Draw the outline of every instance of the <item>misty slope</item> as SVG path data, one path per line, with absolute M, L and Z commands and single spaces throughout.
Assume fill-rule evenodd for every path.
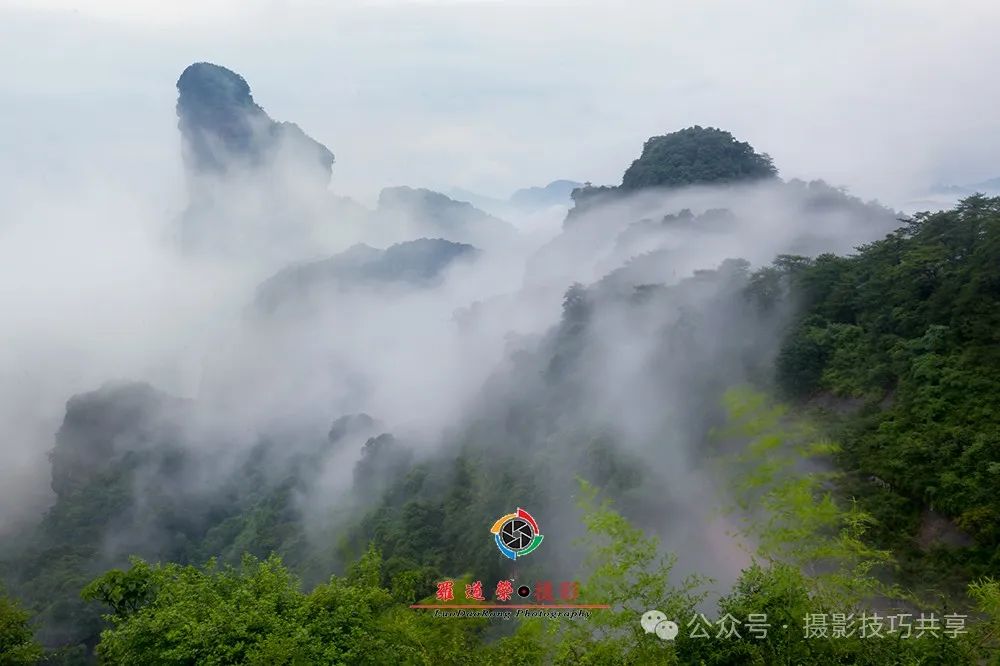
M 487 384 L 473 413 L 441 452 L 416 467 L 390 489 L 379 506 L 363 520 L 352 539 L 355 549 L 362 550 L 371 539 L 398 566 L 430 565 L 452 576 L 467 570 L 487 578 L 505 575 L 505 564 L 481 533 L 482 516 L 494 515 L 513 500 L 545 516 L 546 547 L 517 569 L 527 578 L 545 571 L 572 570 L 579 563 L 571 545 L 579 534 L 573 506 L 577 477 L 585 478 L 616 497 L 623 511 L 648 529 L 663 536 L 688 571 L 699 563 L 724 579 L 734 575 L 729 557 L 706 529 L 711 482 L 697 469 L 707 452 L 700 447 L 719 410 L 717 397 L 726 386 L 764 373 L 775 339 L 772 322 L 758 318 L 755 303 L 745 295 L 749 277 L 746 263 L 733 260 L 672 287 L 632 286 L 627 294 L 576 285 L 566 293 L 560 323 L 537 342 L 521 342 Z M 447 529 L 428 533 L 421 525 L 442 523 Z
M 431 287 L 440 282 L 442 272 L 455 261 L 473 259 L 478 252 L 473 246 L 442 240 L 425 238 L 397 244 L 381 250 L 365 245 L 358 245 L 330 258 L 284 269 L 260 285 L 257 290 L 255 306 L 262 311 L 271 312 L 277 309 L 331 296 L 338 290 L 364 286 L 390 285 L 396 283 L 419 287 Z
M 479 415 L 443 455 L 409 474 L 362 523 L 355 550 L 374 540 L 384 554 L 412 565 L 428 562 L 453 574 L 469 569 L 500 575 L 494 553 L 475 537 L 476 522 L 513 494 L 556 520 L 554 544 L 530 563 L 528 570 L 570 566 L 573 554 L 558 549 L 576 535 L 568 528 L 573 475 L 579 475 L 614 495 L 623 511 L 648 530 L 660 534 L 685 571 L 692 560 L 727 583 L 725 542 L 712 542 L 711 520 L 698 509 L 711 504 L 713 492 L 699 465 L 720 451 L 706 434 L 718 421 L 717 398 L 726 387 L 744 381 L 786 392 L 804 413 L 824 404 L 826 426 L 842 440 L 840 494 L 857 500 L 875 519 L 870 537 L 901 559 L 903 580 L 922 593 L 960 595 L 970 580 L 997 572 L 998 509 L 992 476 L 997 468 L 998 350 L 1000 200 L 975 197 L 949 212 L 919 216 L 884 239 L 860 247 L 856 255 L 784 256 L 752 273 L 745 262 L 733 260 L 670 286 L 647 284 L 619 271 L 589 287 L 575 286 L 566 293 L 561 321 L 542 341 L 513 349 L 505 368 L 488 383 Z M 428 520 L 456 527 L 413 542 L 409 536 Z
M 589 200 L 571 210 L 562 232 L 528 259 L 526 282 L 539 285 L 562 281 L 595 282 L 614 272 L 632 271 L 637 281 L 672 282 L 727 257 L 740 257 L 756 265 L 766 264 L 779 254 L 816 255 L 825 252 L 848 252 L 859 243 L 875 240 L 899 225 L 895 212 L 875 203 L 866 203 L 820 181 L 774 181 L 757 184 L 738 184 L 719 189 L 699 186 L 672 190 L 649 189 L 625 197 L 619 194 Z
M 4 543 L 5 557 L 1 571 L 16 591 L 26 590 L 40 621 L 39 637 L 47 645 L 71 645 L 93 636 L 100 626 L 99 617 L 79 599 L 78 590 L 95 573 L 133 550 L 149 552 L 144 537 L 148 535 L 145 519 L 153 517 L 163 525 L 197 519 L 200 509 L 194 501 L 187 511 L 176 515 L 169 503 L 138 503 L 135 498 L 136 470 L 143 469 L 151 500 L 173 474 L 182 474 L 186 466 L 176 446 L 185 418 L 190 416 L 190 405 L 144 385 L 119 385 L 71 398 L 51 455 L 52 485 L 57 500 L 36 529 Z M 116 557 L 108 555 L 107 539 L 120 540 L 123 551 Z M 170 529 L 163 543 L 169 544 L 178 531 Z M 167 546 L 175 554 L 178 543 Z M 114 532 L 105 528 L 117 521 Z
M 671 507 L 694 511 L 693 487 L 684 450 L 699 440 L 711 419 L 689 417 L 714 411 L 713 395 L 755 363 L 770 337 L 738 336 L 704 349 L 699 343 L 737 311 L 753 311 L 741 291 L 747 280 L 746 265 L 734 262 L 670 289 L 641 291 L 626 301 L 575 286 L 567 295 L 561 322 L 542 342 L 515 353 L 509 366 L 496 372 L 470 421 L 433 457 L 419 456 L 390 435 L 378 433 L 377 425 L 365 416 L 337 420 L 326 438 L 293 430 L 267 433 L 246 453 L 223 451 L 190 430 L 190 416 L 162 409 L 176 401 L 145 386 L 110 387 L 72 400 L 53 457 L 53 484 L 63 490 L 37 534 L 24 535 L 27 548 L 11 565 L 14 590 L 33 603 L 41 621 L 53 628 L 39 634 L 48 645 L 86 641 L 97 626 L 96 608 L 76 599 L 72 590 L 103 569 L 122 564 L 128 554 L 192 564 L 216 554 L 233 563 L 245 551 L 262 557 L 277 551 L 299 572 L 323 571 L 323 542 L 311 541 L 298 497 L 316 496 L 311 484 L 342 446 L 364 446 L 352 474 L 352 507 L 376 506 L 361 523 L 342 522 L 345 535 L 337 561 L 348 561 L 372 539 L 383 549 L 389 571 L 426 567 L 439 574 L 471 569 L 498 576 L 504 573 L 490 542 L 479 537 L 481 518 L 505 507 L 512 493 L 550 518 L 545 529 L 552 543 L 525 572 L 571 560 L 572 523 L 554 518 L 572 509 L 569 498 L 577 473 L 606 488 L 646 525 L 687 542 L 692 558 L 699 549 L 695 518 L 674 530 L 657 522 L 665 498 L 649 492 L 667 483 Z M 607 347 L 600 329 L 612 325 L 633 329 L 650 346 L 613 376 L 598 380 L 599 369 L 620 363 L 620 350 Z M 660 466 L 642 462 L 668 422 L 678 442 L 673 457 Z M 670 404 L 670 409 L 608 402 L 612 395 L 633 391 L 636 384 Z M 70 460 L 88 460 L 71 485 L 56 472 L 71 469 Z M 707 363 L 731 367 L 733 375 L 704 376 L 700 369 Z M 620 432 L 621 411 L 628 411 L 632 432 Z M 338 512 L 329 508 L 319 514 L 336 525 Z M 427 524 L 446 524 L 445 531 L 426 530 Z
M 377 204 L 372 224 L 398 226 L 408 230 L 410 234 L 444 238 L 451 241 L 471 244 L 480 247 L 488 247 L 512 240 L 515 232 L 510 224 L 485 212 L 464 201 L 457 201 L 443 194 L 426 189 L 402 186 L 382 189 Z
M 740 257 L 756 265 L 766 264 L 779 254 L 815 255 L 825 252 L 849 252 L 856 244 L 877 239 L 897 226 L 896 213 L 874 201 L 867 203 L 821 181 L 780 180 L 767 154 L 756 153 L 751 146 L 718 129 L 697 126 L 648 140 L 640 157 L 627 169 L 621 186 L 584 186 L 573 191 L 574 207 L 568 211 L 561 233 L 529 258 L 526 280 L 530 285 L 557 282 L 596 282 L 611 273 L 619 277 L 629 271 L 637 282 L 672 282 L 729 257 Z
M 360 448 L 358 495 L 377 491 L 379 485 L 364 482 L 365 470 L 383 471 L 398 463 L 384 463 L 387 434 L 379 436 L 379 424 L 365 414 L 337 418 L 326 434 L 294 428 L 260 434 L 249 448 L 227 449 L 199 434 L 193 402 L 176 399 L 143 384 L 110 385 L 71 399 L 52 452 L 52 486 L 56 493 L 55 503 L 37 527 L 5 543 L 0 571 L 13 590 L 31 603 L 40 626 L 38 636 L 46 646 L 92 644 L 101 624 L 98 609 L 79 598 L 79 589 L 102 570 L 125 564 L 131 555 L 184 563 L 201 563 L 213 557 L 236 563 L 246 552 L 262 557 L 276 552 L 300 572 L 325 577 L 330 562 L 311 563 L 309 558 L 318 553 L 308 548 L 299 497 L 310 492 L 327 463 L 343 455 L 356 460 L 355 449 Z
M 653 517 L 662 506 L 651 501 L 645 488 L 663 483 L 656 475 L 678 469 L 707 426 L 700 418 L 689 424 L 685 415 L 708 413 L 719 389 L 746 377 L 748 360 L 766 355 L 748 351 L 773 336 L 719 339 L 719 347 L 699 350 L 697 341 L 711 338 L 729 309 L 746 313 L 746 304 L 737 297 L 747 278 L 747 265 L 736 262 L 662 292 L 639 287 L 651 280 L 618 279 L 617 290 L 573 288 L 567 293 L 562 322 L 535 348 L 527 346 L 511 369 L 494 375 L 474 412 L 466 416 L 446 451 L 471 447 L 465 464 L 474 470 L 488 454 L 512 462 L 520 456 L 533 467 L 536 454 L 565 461 L 552 480 L 521 480 L 523 500 L 555 515 L 569 507 L 562 499 L 576 474 L 581 472 L 622 495 L 634 510 Z M 143 409 L 128 411 L 129 419 L 113 416 L 149 389 L 131 388 L 101 392 L 71 404 L 52 464 L 57 500 L 46 521 L 61 524 L 60 515 L 84 515 L 94 522 L 82 544 L 91 544 L 64 564 L 71 573 L 67 587 L 134 552 L 185 562 L 219 553 L 231 559 L 243 551 L 263 554 L 275 550 L 300 567 L 309 556 L 295 493 L 308 493 L 312 470 L 322 469 L 331 443 L 303 422 L 260 433 L 246 455 L 245 443 L 225 459 L 218 444 L 202 441 L 196 431 L 180 436 L 180 419 L 166 418 L 160 430 L 150 435 Z M 382 542 L 388 557 L 412 558 L 416 542 L 397 552 L 390 539 L 403 519 L 403 534 L 443 510 L 449 523 L 460 526 L 479 519 L 467 498 L 478 497 L 487 513 L 495 513 L 509 493 L 510 475 L 492 482 L 492 491 L 457 487 L 445 494 L 462 496 L 437 509 L 426 493 L 455 483 L 450 477 L 422 480 L 419 466 L 404 476 L 410 455 L 394 438 L 369 438 L 353 475 L 356 499 L 378 503 L 380 486 L 390 485 L 385 505 L 371 519 L 384 526 Z M 334 258 L 282 271 L 260 288 L 258 303 L 268 307 L 346 281 L 425 281 L 452 261 L 473 251 L 468 245 L 423 239 L 380 251 L 362 245 Z M 427 191 L 398 188 L 383 192 L 376 216 L 403 215 L 459 233 L 477 225 L 492 229 L 501 223 L 471 207 Z M 477 563 L 492 569 L 498 565 L 488 543 L 476 538 L 468 547 L 447 546 L 448 540 L 425 545 L 442 556 L 424 556 L 415 564 L 449 568 Z M 642 447 L 650 447 L 666 428 L 675 434 L 674 459 L 666 469 L 642 468 Z M 71 460 L 85 460 L 78 492 L 62 493 Z M 704 364 L 730 368 L 732 375 L 719 371 L 704 391 L 691 391 Z M 620 328 L 636 338 L 627 354 L 604 339 Z M 622 397 L 641 385 L 656 403 L 622 404 Z M 189 478 L 191 470 L 230 479 L 221 484 L 200 483 Z M 114 504 L 105 507 L 102 489 L 116 488 Z M 121 443 L 123 449 L 101 448 L 101 436 Z M 34 604 L 52 602 L 52 597 L 27 593 Z M 86 470 L 96 463 L 107 476 L 92 476 Z M 37 577 L 29 576 L 18 589 L 31 590 Z M 545 550 L 553 557 L 570 555 L 555 546 Z M 57 532 L 48 532 L 48 547 L 56 548 Z M 121 430 L 91 428 L 109 421 Z M 88 614 L 76 600 L 72 613 Z M 392 497 L 407 498 L 403 507 L 396 506 Z M 94 627 L 94 615 L 79 625 Z M 620 432 L 625 414 L 629 432 Z M 441 468 L 432 458 L 422 464 Z M 612 376 L 599 368 L 618 368 Z M 119 538 L 121 530 L 137 540 Z M 270 459 L 278 449 L 287 455 Z M 62 535 L 76 541 L 71 529 Z M 684 502 L 681 492 L 671 501 Z

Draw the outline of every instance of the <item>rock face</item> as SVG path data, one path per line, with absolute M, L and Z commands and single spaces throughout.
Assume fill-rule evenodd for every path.
M 177 82 L 179 96 L 177 104 L 178 125 L 184 141 L 184 159 L 188 169 L 197 172 L 224 172 L 236 164 L 252 167 L 265 164 L 283 150 L 290 150 L 310 161 L 329 178 L 335 157 L 330 150 L 307 135 L 294 123 L 276 122 L 253 100 L 248 83 L 242 76 L 224 67 L 208 63 L 195 63 L 186 68 Z
M 303 255 L 310 249 L 329 198 L 328 188 L 334 156 L 324 145 L 311 138 L 293 123 L 276 122 L 256 103 L 244 78 L 227 68 L 208 63 L 196 63 L 186 68 L 176 83 L 179 95 L 176 107 L 187 179 L 188 204 L 177 225 L 177 242 L 187 253 L 252 257 L 276 266 Z

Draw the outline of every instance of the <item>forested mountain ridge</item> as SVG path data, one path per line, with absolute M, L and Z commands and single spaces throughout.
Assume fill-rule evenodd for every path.
M 944 579 L 958 568 L 966 578 L 995 573 L 1000 567 L 1000 503 L 995 492 L 1000 468 L 1000 244 L 1000 199 L 978 195 L 964 199 L 953 211 L 920 214 L 884 239 L 861 247 L 854 257 L 825 256 L 784 266 L 801 308 L 776 362 L 778 384 L 789 395 L 802 400 L 821 391 L 857 400 L 858 415 L 843 419 L 844 464 L 854 477 L 852 489 L 879 520 L 877 531 L 883 543 L 908 554 L 932 552 L 931 567 Z M 950 517 L 966 538 L 954 533 L 951 544 L 939 543 L 927 533 L 935 513 Z M 761 284 L 772 276 L 761 274 Z

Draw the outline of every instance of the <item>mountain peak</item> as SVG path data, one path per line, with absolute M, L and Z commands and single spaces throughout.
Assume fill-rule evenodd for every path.
M 248 83 L 242 76 L 225 67 L 207 62 L 198 62 L 187 67 L 177 81 L 178 97 L 177 106 L 178 126 L 184 141 L 184 156 L 186 165 L 195 172 L 224 172 L 234 163 L 250 166 L 259 166 L 274 158 L 277 151 L 289 147 L 300 152 L 306 159 L 325 171 L 325 178 L 329 178 L 334 156 L 327 147 L 308 136 L 295 123 L 275 122 L 254 100 Z
M 729 131 L 697 125 L 664 135 L 652 137 L 646 141 L 641 154 L 624 173 L 621 189 L 634 190 L 650 187 L 674 187 L 698 184 L 728 183 L 774 177 L 778 174 L 768 154 L 757 153 L 749 143 L 738 141 Z

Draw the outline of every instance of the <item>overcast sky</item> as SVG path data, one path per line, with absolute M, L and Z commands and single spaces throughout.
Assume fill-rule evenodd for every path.
M 0 173 L 7 187 L 42 187 L 83 178 L 122 178 L 151 190 L 178 178 L 179 159 L 174 112 L 176 78 L 187 64 L 203 60 L 225 65 L 246 77 L 257 100 L 275 119 L 293 121 L 336 153 L 333 189 L 370 201 L 382 186 L 402 184 L 466 188 L 494 196 L 561 178 L 616 184 L 646 138 L 695 124 L 723 127 L 772 156 L 784 177 L 822 178 L 862 195 L 893 203 L 928 184 L 940 181 L 969 183 L 1000 175 L 1000 87 L 995 85 L 1000 65 L 1000 4 L 989 1 L 783 1 L 525 2 L 176 0 L 152 3 L 129 0 L 1 0 L 0 5 L 0 121 Z

